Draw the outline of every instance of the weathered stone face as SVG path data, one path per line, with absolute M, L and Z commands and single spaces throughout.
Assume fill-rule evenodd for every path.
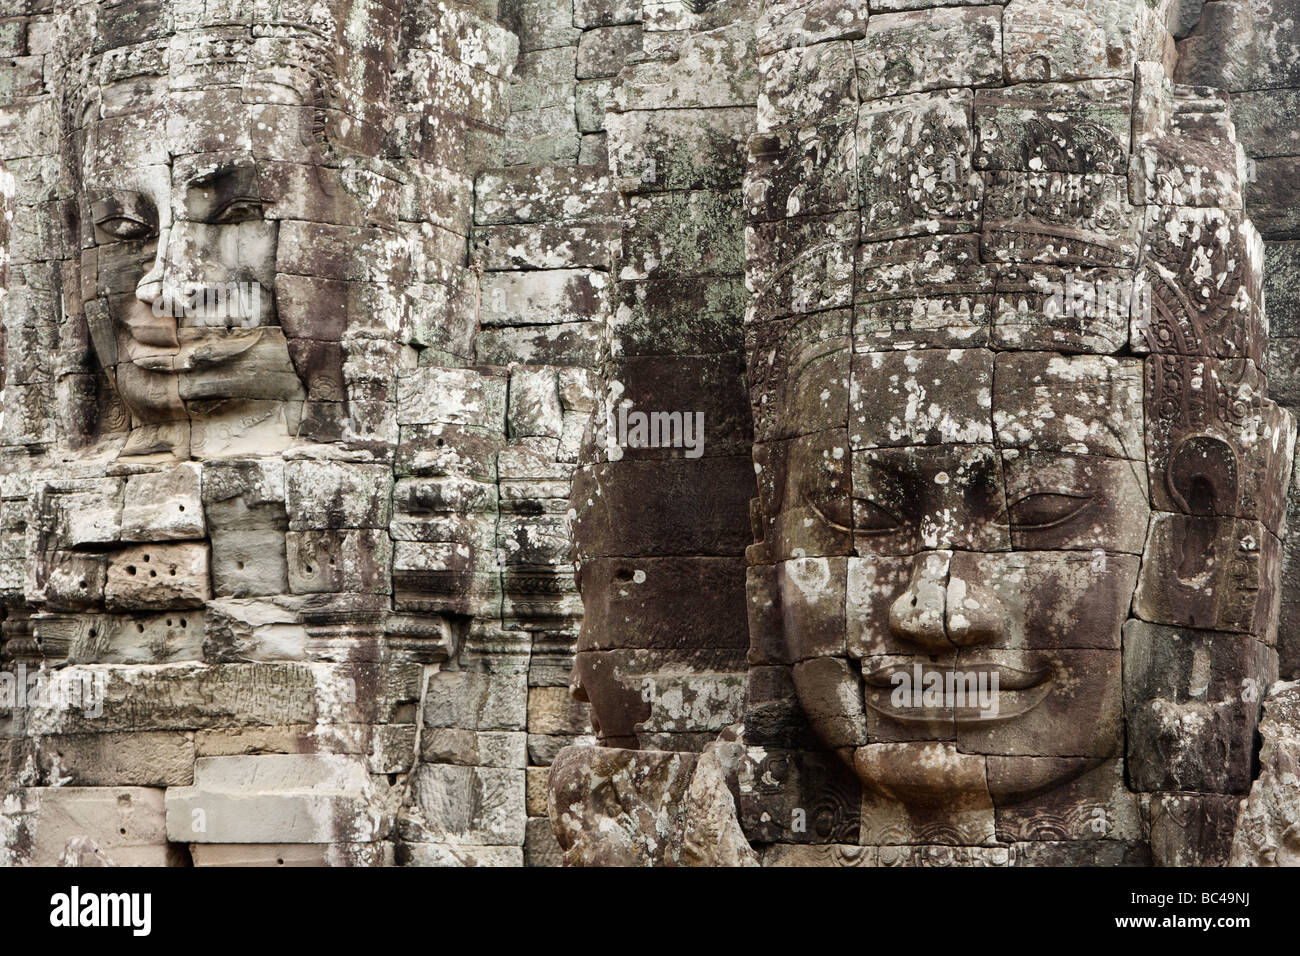
M 863 354 L 838 383 L 852 398 L 840 406 L 851 427 L 788 440 L 783 451 L 764 457 L 759 487 L 772 493 L 773 524 L 765 542 L 777 560 L 775 578 L 795 692 L 821 742 L 855 759 L 865 785 L 889 796 L 898 792 L 889 775 L 900 764 L 871 756 L 900 742 L 945 741 L 982 775 L 983 755 L 1004 756 L 1005 789 L 1014 790 L 1017 761 L 1040 788 L 1078 775 L 1089 761 L 1058 762 L 1055 778 L 1038 757 L 1069 756 L 1098 760 L 1118 754 L 1121 737 L 1120 647 L 1150 513 L 1143 467 L 1128 459 L 1081 452 L 1121 453 L 1125 440 L 1140 450 L 1140 439 L 1117 412 L 1140 395 L 1140 369 L 1131 362 L 1113 399 L 1119 366 L 1029 354 L 920 350 Z M 997 714 L 982 713 L 975 699 L 958 703 L 946 692 L 932 704 L 894 693 L 916 670 L 997 683 Z M 908 797 L 940 802 L 951 787 L 954 765 L 947 758 L 923 761 L 909 771 Z M 1074 416 L 1079 424 L 1052 436 L 1051 412 Z M 1063 386 L 1048 384 L 1065 380 L 1079 409 L 1062 408 Z M 1115 421 L 1088 422 L 1113 408 Z M 811 384 L 795 375 L 805 396 Z
M 153 168 L 85 170 L 96 245 L 83 256 L 95 295 L 85 303 L 89 314 L 100 316 L 92 326 L 97 356 L 116 385 L 136 428 L 179 424 L 203 411 L 216 410 L 206 421 L 239 409 L 230 400 L 244 399 L 267 403 L 301 401 L 304 391 L 293 370 L 283 332 L 276 327 L 275 298 L 276 224 L 265 219 L 253 165 L 185 169 L 179 162 L 169 170 L 178 181 L 168 182 L 168 146 L 152 129 L 110 130 L 102 120 L 87 129 L 88 141 L 107 140 L 100 147 L 136 153 Z M 158 444 L 139 434 L 125 452 L 157 450 Z M 124 140 L 134 133 L 161 153 L 151 156 Z M 298 419 L 280 410 L 281 429 L 287 437 Z M 187 218 L 172 219 L 173 201 Z M 213 116 L 198 114 L 195 124 L 211 123 Z
M 131 860 L 105 830 L 113 816 L 90 813 L 80 834 L 62 825 L 105 794 L 44 800 L 46 787 L 147 788 L 154 858 L 232 861 L 510 863 L 543 858 L 554 848 L 535 783 L 561 745 L 589 739 L 585 710 L 565 703 L 579 608 L 564 513 L 584 425 L 596 401 L 597 320 L 608 310 L 613 198 L 604 162 L 569 165 L 507 167 L 506 127 L 538 106 L 512 78 L 521 39 L 481 5 L 333 0 L 310 4 L 59 1 L 18 12 L 0 43 L 28 48 L 45 69 L 37 87 L 8 84 L 35 60 L 4 66 L 0 159 L 15 166 L 19 230 L 4 309 L 5 413 L 0 452 L 4 628 L 0 682 L 58 671 L 69 684 L 105 678 L 100 714 L 7 699 L 0 706 L 5 778 L 23 797 L 1 811 L 5 862 L 57 859 L 65 848 L 115 863 Z M 221 809 L 251 799 L 268 813 L 260 833 Z M 588 56 L 581 72 L 604 75 L 609 63 Z M 589 235 L 581 248 L 569 244 L 570 229 Z M 282 852 L 246 849 L 269 838 Z
M 1261 686 L 1273 680 L 1281 501 L 1295 445 L 1292 418 L 1268 398 L 1260 376 L 1259 238 L 1242 215 L 1238 161 L 1221 100 L 1170 85 L 1158 60 L 1169 39 L 1148 4 L 1009 4 L 989 26 L 976 9 L 870 14 L 856 44 L 857 89 L 835 86 L 834 47 L 863 27 L 848 17 L 807 46 L 798 17 L 772 24 L 765 44 L 779 51 L 784 28 L 795 51 L 773 52 L 765 62 L 772 95 L 747 176 L 750 378 L 759 543 L 751 549 L 751 667 L 745 743 L 767 753 L 834 752 L 862 786 L 861 802 L 839 781 L 859 825 L 847 842 L 968 845 L 1019 839 L 1039 826 L 1078 840 L 1154 841 L 1131 792 L 1243 793 Z M 750 792 L 750 839 L 807 842 L 781 820 L 804 804 L 791 785 Z M 786 93 L 788 62 L 817 63 L 816 78 L 839 97 L 816 109 Z M 1169 825 L 1159 828 L 1162 859 L 1180 855 Z M 1097 812 L 1101 825 L 1073 829 L 1062 822 Z M 1003 70 L 985 68 L 987 46 L 1002 50 Z M 797 191 L 782 178 L 787 167 L 804 171 Z M 826 828 L 811 842 L 846 842 Z M 921 35 L 931 56 L 914 55 Z
M 267 451 L 298 433 L 306 391 L 326 370 L 305 359 L 307 351 L 330 338 L 329 330 L 300 321 L 310 292 L 296 287 L 288 274 L 296 269 L 324 280 L 348 277 L 328 255 L 306 256 L 297 223 L 280 224 L 304 216 L 343 223 L 356 218 L 357 197 L 348 195 L 342 170 L 321 165 L 313 84 L 323 81 L 309 45 L 232 37 L 196 30 L 176 37 L 167 70 L 133 76 L 92 67 L 96 81 L 86 88 L 79 142 L 83 244 L 81 264 L 84 305 L 94 353 L 131 417 L 125 455 L 171 451 L 203 457 Z M 286 56 L 293 69 L 276 68 L 271 61 Z M 342 383 L 337 370 L 334 400 L 341 400 Z

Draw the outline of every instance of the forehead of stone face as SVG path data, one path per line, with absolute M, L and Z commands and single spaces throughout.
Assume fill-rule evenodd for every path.
M 93 169 L 138 166 L 161 157 L 237 151 L 247 152 L 264 159 L 309 163 L 315 134 L 328 135 L 339 123 L 321 122 L 320 108 L 349 97 L 337 77 L 339 55 L 323 37 L 300 23 L 250 38 L 248 26 L 219 26 L 182 30 L 146 43 L 118 36 L 113 47 L 101 51 L 98 40 L 83 62 L 85 85 L 77 97 L 84 106 L 78 118 L 86 135 L 85 161 Z
M 960 443 L 989 443 L 993 441 L 992 404 L 994 353 L 986 349 L 943 349 L 859 353 L 852 356 L 849 420 L 850 439 L 854 448 L 900 447 Z
M 248 88 L 237 84 L 195 91 L 167 89 L 167 76 L 151 77 L 146 91 L 138 79 L 130 84 L 147 106 L 135 112 L 102 115 L 94 111 L 85 119 L 82 170 L 88 184 L 102 178 L 129 180 L 133 170 L 153 165 L 167 165 L 172 158 L 241 154 L 252 160 L 306 164 L 314 163 L 316 121 L 306 90 L 294 91 L 279 87 L 278 102 L 247 102 Z
M 1142 361 L 1136 359 L 1089 355 L 1065 355 L 1049 352 L 1000 352 L 995 363 L 992 416 L 998 444 L 1004 448 L 1036 449 L 1137 460 L 1144 459 L 1144 397 Z

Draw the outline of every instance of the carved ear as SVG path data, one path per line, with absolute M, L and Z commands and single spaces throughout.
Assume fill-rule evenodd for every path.
M 1231 446 L 1221 439 L 1205 435 L 1197 435 L 1186 438 L 1171 455 L 1166 472 L 1166 482 L 1171 495 L 1182 512 L 1189 515 L 1231 515 L 1237 503 L 1239 483 L 1237 456 Z

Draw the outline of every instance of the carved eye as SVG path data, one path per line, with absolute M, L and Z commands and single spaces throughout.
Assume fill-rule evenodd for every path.
M 154 229 L 151 223 L 137 218 L 125 215 L 111 215 L 96 221 L 96 226 L 105 233 L 115 239 L 124 240 L 140 240 L 149 238 L 154 235 Z
M 263 219 L 263 204 L 257 199 L 244 197 L 231 200 L 224 205 L 211 217 L 210 222 L 214 224 L 228 224 Z
M 903 523 L 891 513 L 879 505 L 867 499 L 854 499 L 854 532 L 870 535 L 881 535 L 896 532 Z
M 825 524 L 838 530 L 851 533 L 849 525 L 850 520 L 847 500 L 843 498 L 830 498 L 818 503 L 809 494 L 805 493 L 801 496 L 804 505 L 810 509 Z
M 1024 496 L 1010 506 L 1009 511 L 1012 523 L 1016 528 L 1023 530 L 1044 530 L 1066 522 L 1083 510 L 1092 499 L 1091 496 L 1044 492 Z
M 839 531 L 853 533 L 853 528 L 848 527 L 852 519 L 849 515 L 849 503 L 848 498 L 837 497 L 825 498 L 820 503 L 815 501 L 807 492 L 801 494 L 803 505 L 825 523 Z
M 153 203 L 145 195 L 127 190 L 120 190 L 90 202 L 90 215 L 98 232 L 112 240 L 139 241 L 156 236 L 158 217 Z

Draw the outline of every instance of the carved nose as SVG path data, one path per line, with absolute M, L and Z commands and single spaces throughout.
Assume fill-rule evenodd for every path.
M 932 551 L 916 556 L 910 586 L 891 604 L 890 627 L 896 637 L 919 645 L 928 652 L 936 653 L 998 640 L 1003 632 L 1004 609 L 993 591 L 983 585 L 951 574 L 951 551 Z
M 569 689 L 570 696 L 575 700 L 582 703 L 590 703 L 590 699 L 584 684 L 575 676 L 570 678 Z
M 962 647 L 992 642 L 1000 638 L 1003 632 L 1004 609 L 993 591 L 978 583 L 970 582 L 954 574 L 949 577 L 946 592 L 946 614 L 947 637 L 953 644 Z
M 139 301 L 152 306 L 164 293 L 164 279 L 166 268 L 166 257 L 170 229 L 163 227 L 159 230 L 156 255 L 151 268 L 138 281 L 136 289 L 136 297 Z
M 918 554 L 914 560 L 912 577 L 906 590 L 891 605 L 889 619 L 891 632 L 898 638 L 917 644 L 928 651 L 935 653 L 953 649 L 947 635 L 945 618 L 947 585 L 952 551 L 934 551 Z

